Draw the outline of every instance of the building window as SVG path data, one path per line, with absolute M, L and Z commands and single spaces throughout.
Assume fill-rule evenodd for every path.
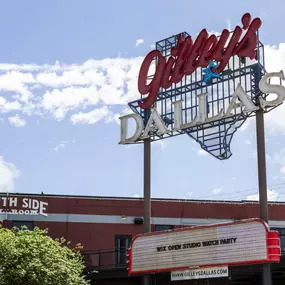
M 15 227 L 19 229 L 23 226 L 25 226 L 29 229 L 27 230 L 33 230 L 34 228 L 34 221 L 12 221 L 12 227 Z
M 127 258 L 128 250 L 130 246 L 132 238 L 132 236 L 130 235 L 116 235 L 115 238 L 115 245 L 116 259 L 116 263 L 118 266 L 127 265 Z
M 156 232 L 161 231 L 171 230 L 175 228 L 174 227 L 173 225 L 155 225 L 155 230 Z

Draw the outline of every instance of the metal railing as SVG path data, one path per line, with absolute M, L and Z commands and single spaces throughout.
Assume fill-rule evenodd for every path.
M 113 249 L 108 249 L 110 250 L 87 251 L 82 253 L 85 264 L 88 269 L 126 269 L 127 267 L 127 257 L 128 251 L 125 249 L 119 250 Z

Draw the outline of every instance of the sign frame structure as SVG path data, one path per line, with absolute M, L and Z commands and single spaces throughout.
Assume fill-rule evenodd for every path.
M 156 48 L 147 55 L 142 63 L 138 78 L 138 88 L 142 98 L 128 103 L 133 114 L 121 117 L 121 139 L 120 144 L 141 143 L 147 138 L 154 141 L 183 134 L 187 135 L 199 143 L 201 148 L 218 159 L 223 160 L 231 157 L 230 145 L 234 134 L 242 125 L 246 119 L 255 115 L 260 108 L 266 113 L 278 106 L 283 100 L 275 103 L 265 101 L 272 88 L 260 87 L 259 82 L 266 73 L 264 61 L 264 47 L 259 38 L 259 29 L 262 21 L 258 18 L 251 19 L 251 14 L 247 13 L 242 17 L 243 27 L 238 26 L 231 32 L 225 29 L 220 36 L 210 35 L 204 28 L 194 41 L 190 35 L 184 32 L 156 42 Z M 127 119 L 135 119 L 137 126 L 135 135 L 127 140 L 126 136 Z M 217 67 L 218 73 L 211 72 L 213 66 Z M 226 41 L 230 41 L 224 52 L 222 48 L 226 46 Z M 151 67 L 155 62 L 155 72 Z M 284 73 L 280 77 L 284 80 Z M 213 63 L 215 59 L 219 64 Z M 209 78 L 208 72 L 213 78 Z M 182 69 L 179 74 L 178 68 Z
M 198 226 L 181 228 L 172 230 L 165 231 L 140 234 L 134 237 L 131 243 L 130 248 L 128 252 L 128 274 L 133 275 L 150 274 L 157 273 L 174 271 L 183 270 L 191 268 L 200 268 L 224 266 L 250 265 L 253 264 L 276 263 L 280 262 L 280 244 L 278 232 L 270 231 L 269 225 L 260 219 L 256 218 L 254 219 L 249 219 L 231 222 L 209 225 Z M 165 268 L 154 269 L 144 270 L 133 270 L 133 248 L 134 244 L 138 239 L 147 237 L 151 237 L 161 235 L 167 235 L 175 233 L 185 232 L 189 232 L 202 229 L 212 229 L 230 226 L 239 225 L 244 225 L 251 223 L 260 223 L 264 227 L 266 236 L 264 242 L 264 247 L 266 247 L 266 258 L 262 259 L 241 261 L 237 262 L 230 262 L 198 265 L 180 266 L 173 266 Z
M 156 43 L 156 49 L 148 54 L 143 61 L 146 67 L 141 66 L 138 82 L 138 88 L 142 98 L 128 104 L 134 114 L 120 117 L 121 123 L 121 144 L 139 143 L 143 142 L 144 148 L 144 229 L 146 233 L 151 231 L 151 142 L 176 135 L 185 134 L 197 141 L 203 150 L 220 160 L 224 160 L 231 157 L 230 145 L 234 134 L 247 118 L 256 115 L 256 128 L 257 150 L 260 217 L 267 224 L 269 220 L 267 192 L 266 161 L 264 125 L 264 114 L 274 109 L 285 101 L 285 88 L 282 83 L 285 79 L 283 71 L 267 74 L 264 64 L 264 46 L 259 40 L 259 29 L 262 23 L 259 18 L 251 19 L 251 14 L 247 13 L 241 17 L 242 25 L 235 27 L 234 31 L 223 30 L 220 37 L 209 35 L 206 29 L 201 30 L 195 41 L 185 32 L 167 38 Z M 249 68 L 249 84 L 241 84 L 242 88 L 230 88 L 223 90 L 220 100 L 212 90 L 212 98 L 208 100 L 208 89 L 221 82 L 236 78 L 242 83 L 243 77 L 247 80 L 246 74 Z M 264 263 L 262 273 L 262 285 L 272 285 L 272 277 L 270 263 Z M 127 139 L 128 118 L 136 119 L 136 132 L 131 138 Z M 187 102 L 192 102 L 194 94 L 195 103 L 187 107 L 183 95 L 187 89 L 193 96 Z M 222 109 L 213 107 L 219 100 L 230 101 L 228 106 Z M 155 60 L 155 72 L 150 76 L 147 71 L 151 60 Z M 280 81 L 279 85 L 270 84 L 270 77 L 279 77 Z M 277 100 L 267 101 L 267 96 L 272 93 L 277 94 Z M 149 275 L 144 275 L 144 285 L 150 285 Z M 187 118 L 186 112 L 190 112 L 190 126 Z M 248 60 L 255 60 L 255 64 L 248 64 Z M 223 116 L 229 111 L 232 117 Z M 170 110 L 165 101 L 170 100 Z M 263 82 L 263 87 L 260 83 L 264 77 L 268 77 Z M 237 95 L 236 89 L 244 90 Z M 152 111 L 161 108 L 162 112 Z M 197 91 L 201 93 L 198 100 Z M 235 66 L 235 58 L 239 59 Z M 212 129 L 213 133 L 206 133 Z M 232 65 L 232 71 L 228 72 Z M 228 65 L 226 69 L 225 61 Z M 177 101 L 177 105 L 173 100 Z
M 224 29 L 220 36 L 210 35 L 204 28 L 194 41 L 190 35 L 184 32 L 162 40 L 156 43 L 156 48 L 146 55 L 140 69 L 138 79 L 138 88 L 142 98 L 128 103 L 133 113 L 125 116 L 120 117 L 121 123 L 121 139 L 120 144 L 129 144 L 140 143 L 149 138 L 151 142 L 183 134 L 189 136 L 197 142 L 204 151 L 221 160 L 231 158 L 231 143 L 234 133 L 240 128 L 247 118 L 255 116 L 260 109 L 266 113 L 279 106 L 285 99 L 285 89 L 280 82 L 285 79 L 283 71 L 267 74 L 265 69 L 264 46 L 259 39 L 259 29 L 263 22 L 258 18 L 251 19 L 251 14 L 247 13 L 241 18 L 242 26 L 236 26 L 233 32 Z M 282 96 L 278 94 L 278 100 L 266 101 L 268 94 L 276 92 L 275 85 L 270 85 L 270 77 L 279 77 Z M 132 137 L 127 138 L 128 119 L 136 119 L 136 131 Z

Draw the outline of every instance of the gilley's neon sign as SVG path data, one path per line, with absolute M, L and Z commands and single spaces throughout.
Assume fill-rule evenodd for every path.
M 257 32 L 263 22 L 258 18 L 254 18 L 251 22 L 251 14 L 245 13 L 241 20 L 243 27 L 236 26 L 227 46 L 226 45 L 231 33 L 226 29 L 224 29 L 219 39 L 214 35 L 209 35 L 206 29 L 202 29 L 194 42 L 190 36 L 183 38 L 182 34 L 179 35 L 177 45 L 171 49 L 171 56 L 166 60 L 159 50 L 153 50 L 146 56 L 141 66 L 138 78 L 138 90 L 143 95 L 149 94 L 144 101 L 138 101 L 139 106 L 144 109 L 149 109 L 156 100 L 160 87 L 167 89 L 174 83 L 180 82 L 184 75 L 191 75 L 197 68 L 208 66 L 210 61 L 214 60 L 219 63 L 217 70 L 218 73 L 222 72 L 227 65 L 231 57 L 236 55 L 242 58 L 248 58 L 252 59 L 256 58 L 256 48 L 258 41 Z M 148 72 L 153 59 L 157 59 L 156 71 L 153 78 L 148 85 L 147 82 Z M 241 38 L 244 29 L 246 32 L 242 39 Z
M 285 81 L 284 71 L 266 73 L 263 64 L 262 57 L 257 56 L 257 52 L 263 54 L 263 46 L 259 45 L 257 32 L 261 26 L 261 21 L 258 17 L 252 20 L 250 14 L 246 12 L 241 19 L 242 27 L 236 26 L 231 36 L 229 31 L 225 29 L 218 38 L 214 35 L 210 35 L 204 28 L 193 42 L 190 36 L 183 38 L 182 34 L 178 35 L 177 43 L 172 40 L 177 36 L 170 37 L 173 43 L 170 47 L 163 43 L 163 53 L 158 50 L 151 51 L 144 59 L 139 72 L 138 87 L 140 93 L 147 96 L 141 100 L 129 103 L 134 113 L 120 117 L 121 123 L 121 137 L 120 144 L 134 143 L 150 138 L 157 140 L 179 134 L 194 134 L 194 138 L 205 149 L 216 157 L 228 157 L 230 144 L 233 133 L 232 128 L 237 129 L 245 119 L 258 110 L 269 111 L 285 101 L 285 88 L 281 81 Z M 214 77 L 218 78 L 216 82 L 210 82 L 208 90 L 203 85 L 184 91 L 172 85 L 180 82 L 185 75 L 190 75 L 199 68 L 205 68 L 201 70 L 207 74 L 202 81 L 206 82 Z M 154 105 L 147 118 L 142 116 L 138 108 L 149 109 L 157 99 L 161 87 L 167 89 L 172 87 L 170 98 L 162 98 L 159 107 L 163 104 L 160 114 Z M 220 89 L 216 86 L 220 83 L 219 78 L 230 63 L 235 62 L 233 56 L 240 57 L 238 70 L 232 67 L 232 77 L 224 76 Z M 148 83 L 148 73 L 153 60 L 156 60 L 156 68 L 152 79 Z M 204 141 L 206 134 L 198 138 L 198 132 L 205 129 L 213 130 L 210 138 Z M 220 148 L 217 154 L 207 150 L 209 146 L 215 146 L 218 139 Z M 131 119 L 135 121 L 134 135 L 130 136 L 128 123 Z M 273 84 L 270 78 L 279 78 L 281 84 Z M 171 110 L 167 110 L 166 100 L 172 105 Z M 275 99 L 271 100 L 266 94 L 275 94 Z M 220 125 L 225 126 L 225 131 L 216 128 Z M 242 60 L 249 57 L 254 63 Z M 190 95 L 192 99 L 188 100 L 186 94 Z M 258 101 L 253 101 L 253 97 L 258 97 Z M 228 87 L 223 86 L 227 80 Z M 255 78 L 254 83 L 250 78 Z M 177 96 L 178 92 L 183 96 Z

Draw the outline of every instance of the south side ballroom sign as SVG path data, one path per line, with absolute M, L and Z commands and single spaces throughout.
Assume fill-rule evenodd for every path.
M 227 67 L 231 58 L 235 56 L 244 60 L 248 59 L 253 60 L 260 57 L 257 53 L 258 41 L 257 33 L 262 24 L 260 18 L 251 19 L 251 14 L 247 13 L 241 18 L 242 26 L 237 26 L 232 34 L 225 28 L 218 39 L 215 35 L 209 35 L 205 29 L 202 30 L 194 41 L 190 36 L 183 38 L 182 33 L 178 37 L 176 46 L 171 48 L 169 56 L 165 57 L 160 50 L 153 50 L 144 59 L 141 66 L 138 78 L 138 90 L 142 96 L 147 95 L 143 99 L 138 101 L 137 104 L 142 110 L 125 116 L 120 117 L 121 123 L 121 131 L 120 144 L 126 144 L 135 143 L 151 137 L 153 133 L 161 136 L 175 132 L 180 133 L 188 129 L 193 127 L 227 119 L 233 116 L 238 108 L 242 109 L 242 113 L 246 115 L 261 109 L 266 110 L 282 103 L 285 99 L 285 87 L 280 84 L 270 84 L 270 78 L 278 78 L 281 80 L 285 80 L 283 71 L 269 73 L 258 79 L 259 83 L 258 85 L 261 92 L 258 96 L 259 100 L 257 105 L 247 93 L 244 87 L 240 84 L 238 80 L 234 82 L 235 86 L 230 94 L 230 102 L 227 97 L 223 101 L 215 112 L 209 116 L 208 98 L 213 95 L 206 92 L 197 92 L 197 97 L 198 105 L 195 117 L 192 120 L 182 115 L 184 106 L 187 103 L 182 100 L 172 100 L 167 102 L 173 106 L 173 121 L 170 128 L 165 123 L 155 106 L 160 90 L 165 90 L 180 82 L 186 76 L 192 75 L 200 68 L 206 68 L 203 88 L 209 84 L 211 78 L 215 78 L 218 83 L 221 74 Z M 128 137 L 128 121 L 134 118 L 136 126 L 134 133 Z M 153 61 L 156 61 L 155 71 L 150 81 L 149 72 Z M 269 97 L 263 96 L 259 96 L 263 94 L 274 94 L 275 100 L 265 100 Z M 143 119 L 140 114 L 144 114 L 147 109 L 150 109 L 149 117 Z M 222 96 L 217 91 L 217 97 Z M 175 95 L 175 89 L 172 89 Z
M 250 264 L 276 262 L 280 262 L 280 254 L 279 237 L 277 232 L 270 232 L 267 224 L 259 219 L 250 219 L 237 222 L 226 223 L 208 226 L 185 228 L 169 231 L 138 235 L 133 239 L 129 251 L 128 270 L 129 274 L 135 274 L 152 273 L 178 270 L 201 267 Z
M 0 214 L 25 215 L 37 215 L 48 216 L 47 211 L 46 213 L 48 204 L 47 202 L 40 201 L 36 199 L 26 198 L 10 197 L 5 196 L 7 197 L 1 197 L 0 200 Z

